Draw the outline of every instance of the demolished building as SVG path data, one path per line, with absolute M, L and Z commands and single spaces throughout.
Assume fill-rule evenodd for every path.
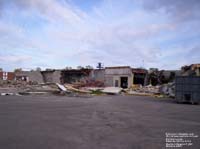
M 67 83 L 83 82 L 86 82 L 88 80 L 91 70 L 92 69 L 72 69 L 70 70 L 62 70 L 61 73 L 61 82 L 62 84 Z
M 91 70 L 85 70 L 87 69 L 81 70 L 74 69 L 70 70 L 63 70 L 47 69 L 49 70 L 41 71 L 20 71 L 15 73 L 15 79 L 18 81 L 34 82 L 41 83 L 63 83 L 61 84 L 68 83 L 72 83 L 82 81 L 84 81 L 84 78 L 85 80 L 87 76 L 88 78 Z
M 200 64 L 192 64 L 188 66 L 185 66 L 181 67 L 181 75 L 184 76 L 200 76 Z
M 40 71 L 17 71 L 19 72 L 15 72 L 15 80 L 18 81 L 31 82 L 40 83 L 44 83 L 42 75 Z
M 160 71 L 157 69 L 150 69 L 150 71 L 147 70 L 142 68 L 132 68 L 129 66 L 117 66 L 115 67 L 107 67 L 103 69 L 63 69 L 59 70 L 53 69 L 48 69 L 44 71 L 20 71 L 15 73 L 15 76 L 16 80 L 26 81 L 28 82 L 49 83 L 72 84 L 77 83 L 81 83 L 86 85 L 84 86 L 100 86 L 115 87 L 128 88 L 132 86 L 134 84 L 145 86 L 149 84 L 153 85 L 153 86 L 166 83 L 172 82 L 179 73 L 181 71 L 166 71 L 162 70 Z
M 44 83 L 61 83 L 61 70 L 56 70 L 52 69 L 54 70 L 49 70 L 41 71 L 42 78 Z
M 179 70 L 163 70 L 153 69 L 155 70 L 150 69 L 148 73 L 147 81 L 149 85 L 150 84 L 154 86 L 158 85 L 165 84 L 172 82 L 174 82 L 176 76 L 180 76 L 181 75 L 181 71 Z

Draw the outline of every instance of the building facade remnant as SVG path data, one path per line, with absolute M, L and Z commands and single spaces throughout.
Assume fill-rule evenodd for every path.
M 127 66 L 121 66 L 117 67 L 106 67 L 105 70 L 105 85 L 107 86 L 111 86 L 125 88 L 131 87 L 133 83 L 133 75 L 131 67 Z
M 182 68 L 181 66 L 182 76 L 200 76 L 200 64 L 192 64 L 188 66 L 184 66 Z
M 15 79 L 15 74 L 12 72 L 7 72 L 1 71 L 0 74 L 0 80 L 6 80 L 10 81 Z
M 88 80 L 90 72 L 93 70 L 89 69 L 79 69 L 81 70 L 77 69 L 74 69 L 70 70 L 62 70 L 61 73 L 61 82 L 62 84 L 67 83 L 83 82 L 87 82 L 85 81 Z
M 61 83 L 61 70 L 48 70 L 44 71 L 41 71 L 42 76 L 44 83 Z
M 31 82 L 44 83 L 42 75 L 40 71 L 17 71 L 19 72 L 15 72 L 15 80 L 20 81 Z
M 96 86 L 118 87 L 124 88 L 128 88 L 136 84 L 140 85 L 145 86 L 150 84 L 154 86 L 168 83 L 173 82 L 176 76 L 200 76 L 200 64 L 194 64 L 182 67 L 181 71 L 177 70 L 159 70 L 156 68 L 152 68 L 148 70 L 141 68 L 132 68 L 129 66 L 125 66 L 107 67 L 100 69 L 85 69 L 87 68 L 79 69 L 63 69 L 59 70 L 53 69 L 47 69 L 44 71 L 17 71 L 14 73 L 0 71 L 0 80 L 14 80 L 30 82 L 45 83 L 58 83 L 62 84 L 69 83 L 73 84 L 78 82 L 87 85 L 95 86 L 97 83 L 98 85 Z

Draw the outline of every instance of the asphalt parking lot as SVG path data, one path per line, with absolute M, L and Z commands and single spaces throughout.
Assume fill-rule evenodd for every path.
M 192 148 L 199 149 L 200 147 L 200 105 L 177 104 L 171 99 L 163 99 L 150 97 L 128 96 L 96 96 L 91 98 L 73 97 L 60 96 L 62 97 L 52 96 L 0 96 L 0 149 L 144 149 L 156 149 L 165 148 L 165 133 L 196 133 L 199 137 L 192 140 L 193 142 Z

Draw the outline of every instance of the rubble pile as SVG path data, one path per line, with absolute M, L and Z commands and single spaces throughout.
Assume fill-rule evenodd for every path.
M 39 94 L 54 93 L 58 93 L 59 91 L 58 87 L 53 83 L 49 84 L 39 84 L 35 82 L 16 81 L 2 81 L 0 84 L 0 91 L 1 95 L 22 95 Z
M 126 89 L 125 89 L 118 87 L 104 87 L 103 83 L 99 81 L 88 81 L 84 83 L 85 82 L 78 82 L 71 84 L 64 84 L 62 85 L 58 83 L 41 83 L 39 84 L 35 82 L 14 81 L 1 81 L 0 84 L 0 95 L 24 95 L 51 94 L 64 95 L 68 94 L 69 95 L 76 94 L 100 95 L 107 94 L 111 94 L 113 95 L 125 93 L 130 95 L 134 95 L 153 96 L 160 97 L 162 96 L 175 97 L 175 87 L 174 83 L 170 83 L 166 84 L 153 86 L 151 85 L 144 86 L 140 85 L 135 85 L 133 84 L 130 88 Z
M 104 83 L 100 81 L 87 80 L 85 81 L 76 82 L 69 85 L 73 86 L 75 88 L 80 89 L 78 88 L 89 87 L 104 87 Z
M 5 81 L 1 80 L 0 83 L 0 94 L 3 95 L 14 95 L 23 90 L 29 87 L 31 85 L 25 82 L 11 81 Z
M 127 92 L 129 93 L 127 94 L 136 95 L 153 96 L 158 97 L 168 96 L 169 97 L 175 97 L 175 87 L 174 83 L 170 83 L 166 84 L 153 86 L 151 85 L 144 86 L 138 85 L 133 85 Z
M 4 96 L 7 95 L 28 95 L 55 94 L 59 95 L 74 94 L 92 94 L 97 93 L 96 91 L 98 90 L 98 94 L 100 94 L 101 91 L 99 91 L 105 89 L 101 86 L 105 86 L 101 83 L 103 82 L 93 81 L 85 83 L 81 82 L 77 82 L 72 84 L 66 84 L 62 85 L 58 83 L 40 83 L 21 81 L 1 81 L 0 84 L 0 95 Z
M 18 94 L 24 94 L 22 95 L 31 94 L 50 94 L 48 93 L 52 94 L 56 94 L 60 92 L 59 88 L 55 85 L 57 84 L 53 84 L 54 83 L 50 84 L 44 84 L 32 85 L 28 87 Z
M 119 94 L 124 90 L 122 88 L 118 87 L 107 87 L 102 90 L 103 93 L 112 94 Z
M 82 93 L 89 93 L 91 92 L 85 89 L 81 89 L 80 86 L 76 88 L 73 84 L 64 84 L 64 86 L 68 91 Z
M 166 95 L 170 97 L 173 97 L 174 99 L 175 95 L 175 83 L 167 83 L 169 84 L 164 84 L 160 86 L 159 92 L 162 94 Z
M 133 85 L 128 92 L 128 94 L 137 95 L 142 95 L 149 96 L 158 95 L 160 94 L 159 90 L 159 86 L 155 86 L 149 85 L 145 86 L 137 85 Z

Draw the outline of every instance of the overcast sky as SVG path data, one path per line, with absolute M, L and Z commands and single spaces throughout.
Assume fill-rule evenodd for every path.
M 29 69 L 38 67 L 45 68 L 64 68 L 67 66 L 71 66 L 75 68 L 79 65 L 85 66 L 88 65 L 96 66 L 97 62 L 101 62 L 106 66 L 111 66 L 128 65 L 134 67 L 146 67 L 144 68 L 156 67 L 160 69 L 178 69 L 184 65 L 200 62 L 200 0 L 0 0 L 0 66 L 5 70 L 9 71 L 19 67 Z

